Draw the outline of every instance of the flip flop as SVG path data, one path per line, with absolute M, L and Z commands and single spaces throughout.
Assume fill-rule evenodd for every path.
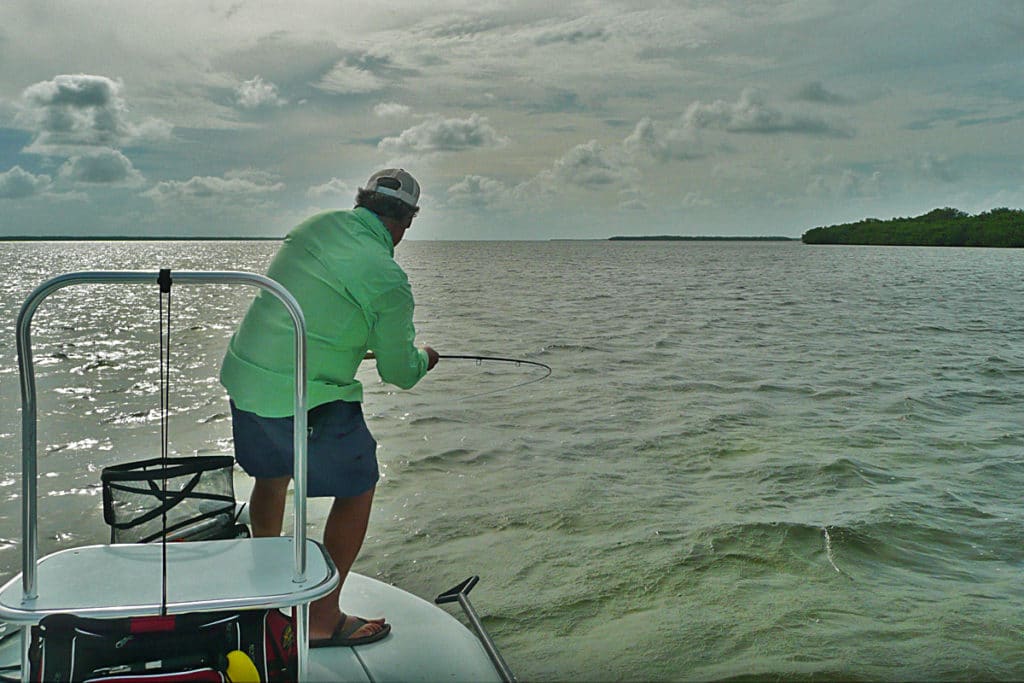
M 391 630 L 391 625 L 386 622 L 379 631 L 363 637 L 352 638 L 351 635 L 370 622 L 364 619 L 353 616 L 351 624 L 346 628 L 347 616 L 343 616 L 329 638 L 310 640 L 309 647 L 313 648 L 324 647 L 350 647 L 375 642 L 385 637 Z

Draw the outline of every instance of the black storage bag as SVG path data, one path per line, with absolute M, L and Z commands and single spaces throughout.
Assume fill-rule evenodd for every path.
M 30 649 L 30 680 L 63 683 L 92 680 L 215 681 L 227 669 L 227 653 L 238 649 L 252 660 L 262 681 L 294 681 L 297 664 L 297 651 L 292 620 L 277 609 L 109 619 L 84 618 L 66 614 L 47 615 L 33 628 Z M 182 672 L 200 672 L 206 670 L 210 677 L 182 677 Z

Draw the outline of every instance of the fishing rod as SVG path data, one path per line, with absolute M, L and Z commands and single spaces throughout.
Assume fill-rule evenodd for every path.
M 552 368 L 547 364 L 537 361 L 515 358 L 479 355 L 457 354 L 438 354 L 438 360 L 470 360 L 480 364 L 484 362 L 496 362 L 509 363 L 517 365 L 528 365 L 538 367 L 545 370 L 545 374 L 516 384 L 493 390 L 470 395 L 455 400 L 464 400 L 502 392 L 541 381 L 552 374 Z M 365 356 L 366 361 L 375 359 L 374 352 L 370 351 Z
M 496 362 L 511 363 L 517 366 L 528 365 L 541 368 L 547 371 L 543 375 L 518 383 L 498 389 L 465 396 L 456 400 L 465 400 L 502 392 L 541 381 L 552 374 L 552 367 L 542 362 L 523 359 L 491 356 L 454 354 L 439 354 L 437 358 L 448 360 L 471 360 L 479 364 L 486 362 Z
M 551 374 L 552 370 L 550 366 L 541 362 L 523 359 L 476 355 L 463 355 L 439 354 L 439 359 L 453 359 L 472 360 L 480 362 L 487 361 L 513 363 L 517 365 L 531 365 L 543 368 L 548 372 L 539 380 L 545 378 Z

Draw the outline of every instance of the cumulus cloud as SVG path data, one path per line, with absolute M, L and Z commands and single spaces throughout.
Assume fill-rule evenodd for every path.
M 577 145 L 555 161 L 550 167 L 515 185 L 510 185 L 500 180 L 480 175 L 468 175 L 447 189 L 449 206 L 470 208 L 505 207 L 534 204 L 545 198 L 575 190 L 588 192 L 617 193 L 623 198 L 619 205 L 626 208 L 637 208 L 642 205 L 636 183 L 639 173 L 619 149 L 607 149 L 594 139 L 586 143 Z
M 542 174 L 544 180 L 550 180 L 555 183 L 572 185 L 594 189 L 619 184 L 625 182 L 632 169 L 613 159 L 607 150 L 594 139 L 584 144 L 577 145 L 554 163 L 552 169 Z
M 638 188 L 631 187 L 622 189 L 619 193 L 620 199 L 618 206 L 619 209 L 629 211 L 637 211 L 649 209 L 649 204 L 645 201 L 644 196 Z
M 960 179 L 960 174 L 949 158 L 944 155 L 926 154 L 917 160 L 915 169 L 920 176 L 931 179 L 936 179 L 945 182 L 952 182 Z
M 310 198 L 315 198 L 344 196 L 355 197 L 355 189 L 350 186 L 345 182 L 337 178 L 331 178 L 329 182 L 316 186 L 310 187 L 306 192 L 306 196 Z
M 623 142 L 626 151 L 632 153 L 649 153 L 653 155 L 653 151 L 659 146 L 653 121 L 649 117 L 645 117 L 636 124 L 633 131 Z
M 796 91 L 795 98 L 798 100 L 826 104 L 847 104 L 852 103 L 850 99 L 844 96 L 829 90 L 820 82 L 816 81 L 804 84 Z
M 714 129 L 737 133 L 771 134 L 785 133 L 844 138 L 852 137 L 852 132 L 845 127 L 818 117 L 783 111 L 766 103 L 762 94 L 757 90 L 748 88 L 743 91 L 738 101 L 732 102 L 717 100 L 709 104 L 698 101 L 690 105 L 684 115 L 685 126 L 697 129 Z
M 511 198 L 512 189 L 499 180 L 479 175 L 468 175 L 447 189 L 449 204 L 454 206 L 482 208 L 498 204 Z
M 38 134 L 32 146 L 40 147 L 51 145 L 116 145 L 124 138 L 129 136 L 129 129 L 124 119 L 126 108 L 121 94 L 121 83 L 105 77 L 80 74 L 76 75 L 60 75 L 50 81 L 40 82 L 26 88 L 23 94 L 28 116 L 38 125 Z
M 576 44 L 594 41 L 605 41 L 608 37 L 608 32 L 602 27 L 588 28 L 562 27 L 561 28 L 545 31 L 536 37 L 534 41 L 536 45 L 541 46 L 561 43 Z
M 812 176 L 805 192 L 812 197 L 851 198 L 876 197 L 880 194 L 882 177 L 880 172 L 863 173 L 848 168 L 839 170 L 837 173 L 819 174 Z
M 60 168 L 60 177 L 81 183 L 117 185 L 138 185 L 143 181 L 143 177 L 133 166 L 131 161 L 119 151 L 111 149 L 106 149 L 87 154 L 73 156 Z
M 420 124 L 407 129 L 396 137 L 387 137 L 380 141 L 378 148 L 383 152 L 391 154 L 426 154 L 438 152 L 453 152 L 471 149 L 499 147 L 508 143 L 508 139 L 500 135 L 488 122 L 487 118 L 474 113 L 464 119 L 453 118 L 447 119 L 435 116 Z
M 59 153 L 62 149 L 86 146 L 119 147 L 129 141 L 143 137 L 169 137 L 171 125 L 156 119 L 150 119 L 137 126 L 126 119 L 128 108 L 122 95 L 123 83 L 97 74 L 57 75 L 53 80 L 36 83 L 24 89 L 19 119 L 34 131 L 35 136 L 26 151 L 41 153 Z
M 395 117 L 408 116 L 411 112 L 411 108 L 402 104 L 390 102 L 380 102 L 374 108 L 374 114 L 378 117 L 384 118 L 389 117 Z
M 277 86 L 270 82 L 266 82 L 258 75 L 251 79 L 243 82 L 236 87 L 236 100 L 238 105 L 245 109 L 254 109 L 270 107 L 282 107 L 288 102 L 279 96 Z
M 315 86 L 321 90 L 335 94 L 365 94 L 383 89 L 386 85 L 385 81 L 368 70 L 355 66 L 349 65 L 343 62 L 339 62 L 326 74 L 322 77 Z
M 636 156 L 647 156 L 659 161 L 698 159 L 707 155 L 691 129 L 675 127 L 670 128 L 664 135 L 658 133 L 654 123 L 648 116 L 638 122 L 629 136 L 623 140 L 623 146 L 627 153 Z
M 24 170 L 19 166 L 15 166 L 4 173 L 0 173 L 0 200 L 7 199 L 24 199 L 44 192 L 51 186 L 51 178 L 47 175 L 35 175 Z
M 284 189 L 284 184 L 278 181 L 269 173 L 247 170 L 226 173 L 223 177 L 205 176 L 196 176 L 186 181 L 162 181 L 143 194 L 159 202 L 184 200 L 201 201 L 214 201 L 221 198 L 239 199 L 258 198 L 268 192 L 275 192 Z
M 689 191 L 684 194 L 680 201 L 680 205 L 684 208 L 693 208 L 708 207 L 713 205 L 712 200 L 708 198 L 700 191 Z

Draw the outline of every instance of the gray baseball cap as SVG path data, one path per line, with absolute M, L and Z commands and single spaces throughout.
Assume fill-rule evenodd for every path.
M 393 197 L 412 207 L 417 207 L 418 200 L 420 195 L 420 186 L 413 176 L 403 169 L 390 168 L 378 171 L 372 175 L 362 189 Z

